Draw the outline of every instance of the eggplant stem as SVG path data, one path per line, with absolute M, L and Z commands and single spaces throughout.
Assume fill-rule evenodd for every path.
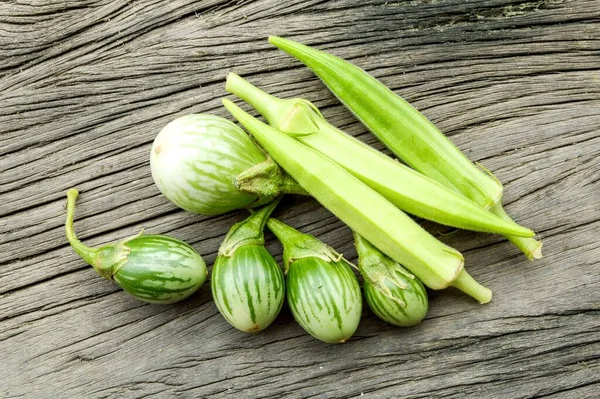
M 310 257 L 319 258 L 327 262 L 336 262 L 342 260 L 343 256 L 327 245 L 311 235 L 302 233 L 282 222 L 273 218 L 269 218 L 267 222 L 267 226 L 272 233 L 276 236 L 283 246 L 283 258 L 286 274 L 292 262 L 299 259 Z
M 268 219 L 270 215 L 279 203 L 282 196 L 279 196 L 274 200 L 258 210 L 249 209 L 251 215 L 247 218 L 231 227 L 219 249 L 218 253 L 223 256 L 230 257 L 240 247 L 246 245 L 257 245 L 264 246 L 264 236 L 263 231 Z
M 71 188 L 67 193 L 67 216 L 65 226 L 66 232 L 66 236 L 71 246 L 79 256 L 83 258 L 88 263 L 93 266 L 99 249 L 89 247 L 85 245 L 77 238 L 73 227 L 75 208 L 75 203 L 79 193 L 77 189 Z
M 296 181 L 278 166 L 272 158 L 268 157 L 265 161 L 257 164 L 241 172 L 236 178 L 236 185 L 240 191 L 254 194 L 259 197 L 258 201 L 252 206 L 258 206 L 266 204 L 270 202 L 280 194 L 288 194 L 309 195 Z

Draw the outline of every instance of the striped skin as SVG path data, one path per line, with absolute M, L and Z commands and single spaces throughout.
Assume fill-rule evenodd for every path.
M 151 152 L 150 161 L 153 179 L 160 190 L 166 197 L 178 206 L 191 212 L 208 215 L 217 215 L 248 206 L 258 198 L 254 195 L 241 192 L 235 185 L 236 177 L 242 172 L 266 160 L 266 156 L 242 129 L 233 123 L 221 117 L 204 114 L 192 114 L 175 119 L 163 128 L 154 141 Z
M 310 334 L 316 338 L 327 343 L 343 343 L 353 335 L 357 328 L 360 320 L 362 309 L 362 299 L 358 282 L 354 274 L 345 261 L 330 262 L 314 257 L 308 257 L 293 261 L 288 270 L 287 277 L 287 300 L 294 317 L 299 324 Z
M 145 302 L 152 303 L 167 304 L 176 302 L 185 298 L 194 293 L 205 281 L 207 274 L 206 265 L 201 256 L 190 246 L 178 240 L 162 235 L 141 235 L 124 243 L 130 250 L 127 260 L 116 272 L 113 276 L 113 280 L 128 293 Z
M 387 280 L 386 285 L 389 289 L 393 297 L 403 301 L 403 305 L 387 297 L 370 283 L 366 278 L 364 282 L 364 287 L 365 299 L 369 307 L 376 316 L 388 323 L 398 326 L 412 326 L 417 324 L 426 316 L 428 309 L 428 300 L 426 290 L 420 281 L 416 278 L 412 279 L 407 278 L 399 274 L 399 276 L 406 284 L 406 288 L 401 288 Z
M 245 332 L 257 332 L 263 330 L 273 322 L 282 308 L 285 292 L 285 286 L 283 273 L 274 259 L 262 245 L 245 245 L 240 247 L 230 256 L 219 255 L 214 264 L 211 277 L 211 286 L 214 301 L 223 317 L 234 327 Z

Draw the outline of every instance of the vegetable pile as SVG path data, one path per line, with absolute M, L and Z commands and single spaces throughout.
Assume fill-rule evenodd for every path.
M 502 184 L 488 171 L 474 164 L 423 115 L 367 73 L 343 59 L 286 39 L 270 36 L 269 42 L 302 62 L 318 76 L 348 109 L 404 163 L 398 162 L 327 123 L 315 105 L 304 99 L 279 99 L 259 89 L 236 74 L 229 73 L 225 89 L 255 108 L 269 124 L 263 123 L 227 99 L 222 99 L 226 109 L 255 139 L 229 120 L 209 114 L 194 114 L 180 117 L 163 128 L 153 143 L 150 159 L 152 176 L 160 191 L 178 207 L 198 214 L 217 215 L 246 207 L 252 215 L 232 227 L 224 239 L 212 269 L 211 290 L 217 309 L 232 326 L 244 332 L 258 332 L 268 327 L 276 318 L 286 300 L 295 319 L 311 336 L 328 343 L 346 342 L 357 330 L 362 312 L 362 295 L 357 275 L 361 278 L 366 303 L 376 316 L 395 326 L 412 326 L 422 321 L 428 310 L 427 288 L 438 290 L 453 286 L 484 304 L 492 299 L 491 291 L 474 280 L 465 269 L 463 255 L 432 236 L 407 214 L 457 228 L 504 235 L 530 259 L 540 259 L 542 243 L 534 238 L 535 233 L 512 220 L 502 207 Z M 140 300 L 152 303 L 174 303 L 194 293 L 204 282 L 208 271 L 200 255 L 185 243 L 163 235 L 139 235 L 98 248 L 85 247 L 75 236 L 72 226 L 77 190 L 68 191 L 67 237 L 74 250 L 100 274 Z M 310 195 L 352 229 L 359 261 L 356 267 L 328 245 L 270 216 L 284 194 Z M 283 271 L 266 248 L 263 232 L 266 226 L 283 245 Z

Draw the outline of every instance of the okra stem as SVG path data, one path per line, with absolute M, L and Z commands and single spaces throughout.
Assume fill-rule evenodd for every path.
M 518 248 L 526 255 L 528 259 L 533 260 L 542 258 L 542 249 L 543 243 L 533 238 L 520 237 L 509 235 L 507 235 L 508 240 L 514 244 Z M 491 212 L 501 218 L 508 221 L 512 221 L 512 219 L 506 212 L 500 202 L 498 202 L 490 208 Z
M 262 115 L 269 121 L 269 124 L 274 125 L 278 119 L 284 120 L 290 111 L 288 103 L 264 91 L 260 90 L 246 80 L 234 73 L 230 72 L 227 76 L 226 81 L 226 91 L 233 93 L 240 98 L 251 105 Z
M 472 297 L 476 299 L 482 304 L 490 302 L 492 298 L 492 294 L 491 290 L 477 283 L 475 279 L 467 273 L 462 273 L 453 281 L 452 286 L 458 289 Z

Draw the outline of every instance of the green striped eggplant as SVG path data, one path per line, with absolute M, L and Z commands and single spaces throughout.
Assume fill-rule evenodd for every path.
M 375 315 L 386 322 L 398 326 L 412 326 L 418 324 L 426 316 L 428 309 L 428 298 L 425 288 L 421 282 L 398 263 L 382 253 L 369 242 L 358 234 L 354 233 L 355 243 L 359 261 L 359 269 L 364 279 L 364 290 L 366 302 Z
M 161 192 L 177 206 L 191 212 L 208 215 L 218 215 L 237 209 L 265 204 L 272 200 L 280 193 L 306 193 L 279 166 L 258 147 L 244 131 L 232 122 L 221 117 L 207 114 L 191 114 L 173 120 L 160 131 L 153 143 L 150 158 L 151 171 L 155 183 Z
M 67 192 L 68 201 L 67 205 L 66 236 L 73 249 L 102 276 L 113 281 L 124 290 L 138 299 L 148 303 L 167 304 L 179 301 L 193 294 L 206 281 L 207 271 L 206 264 L 200 255 L 189 245 L 176 239 L 162 235 L 147 235 L 139 234 L 121 241 L 96 248 L 87 247 L 77 239 L 73 229 L 73 223 L 76 199 L 79 193 L 76 189 L 72 189 Z
M 314 237 L 300 232 L 271 217 L 266 225 L 282 243 L 284 250 L 283 255 L 287 277 L 287 302 L 296 321 L 312 336 L 327 343 L 343 343 L 353 335 L 359 325 L 362 309 L 362 298 L 357 279 L 346 260 L 338 253 Z
M 263 231 L 266 221 L 277 204 L 277 200 L 253 214 L 245 220 L 234 225 L 230 230 L 220 248 L 212 270 L 211 281 L 211 287 L 214 301 L 220 313 L 232 326 L 242 331 L 253 333 L 263 330 L 273 322 L 281 310 L 285 295 L 285 286 L 283 272 L 277 263 L 264 246 L 264 238 Z

